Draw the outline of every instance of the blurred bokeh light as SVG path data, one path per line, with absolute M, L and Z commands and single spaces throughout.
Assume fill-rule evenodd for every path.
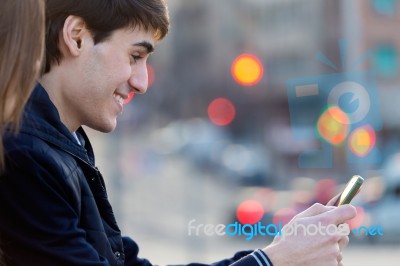
M 208 115 L 211 121 L 215 124 L 219 126 L 224 126 L 228 125 L 234 120 L 236 111 L 235 107 L 231 101 L 225 98 L 218 98 L 216 99 L 215 99 L 209 104 L 208 109 Z
M 251 86 L 255 85 L 262 79 L 264 70 L 263 66 L 260 60 L 256 56 L 249 54 L 241 54 L 233 61 L 231 70 L 234 80 L 238 83 L 245 86 Z
M 376 135 L 374 130 L 371 126 L 367 125 L 365 126 L 359 127 L 352 131 L 349 138 L 349 143 L 351 151 L 356 155 L 360 157 L 363 157 L 367 155 L 372 149 L 375 146 L 376 142 Z
M 237 207 L 237 211 L 236 213 L 238 221 L 242 224 L 254 224 L 260 221 L 264 214 L 264 210 L 263 207 L 260 202 L 259 202 L 255 200 L 247 200 L 243 202 Z
M 344 112 L 337 106 L 331 106 L 326 109 L 321 115 L 317 123 L 317 130 L 321 138 L 333 145 L 338 145 L 343 143 L 348 135 L 350 122 L 348 117 L 345 112 Z

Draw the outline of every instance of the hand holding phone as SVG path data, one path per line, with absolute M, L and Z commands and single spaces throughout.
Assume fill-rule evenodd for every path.
M 345 204 L 349 204 L 354 197 L 356 195 L 364 181 L 362 177 L 358 175 L 354 175 L 347 184 L 345 188 L 338 198 L 334 205 L 339 206 Z

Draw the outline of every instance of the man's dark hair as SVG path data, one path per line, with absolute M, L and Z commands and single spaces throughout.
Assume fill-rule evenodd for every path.
M 82 18 L 91 32 L 93 36 L 95 44 L 104 41 L 111 35 L 113 31 L 127 27 L 142 27 L 146 30 L 154 30 L 154 35 L 157 41 L 163 39 L 168 32 L 169 26 L 169 20 L 167 7 L 164 0 L 46 0 L 46 49 L 44 69 L 44 73 L 49 72 L 52 64 L 57 63 L 59 64 L 62 58 L 62 54 L 59 48 L 59 37 L 66 19 L 70 15 L 74 15 Z

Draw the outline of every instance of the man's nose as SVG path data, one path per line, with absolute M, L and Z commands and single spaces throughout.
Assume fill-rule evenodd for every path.
M 137 71 L 132 71 L 132 73 L 128 81 L 131 88 L 134 93 L 142 94 L 146 93 L 148 86 L 148 74 L 147 67 L 145 66 L 138 69 L 135 70 Z

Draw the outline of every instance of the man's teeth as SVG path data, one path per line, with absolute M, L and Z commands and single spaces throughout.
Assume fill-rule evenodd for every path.
M 124 100 L 120 95 L 114 94 L 113 93 L 113 97 L 122 105 L 124 102 Z

